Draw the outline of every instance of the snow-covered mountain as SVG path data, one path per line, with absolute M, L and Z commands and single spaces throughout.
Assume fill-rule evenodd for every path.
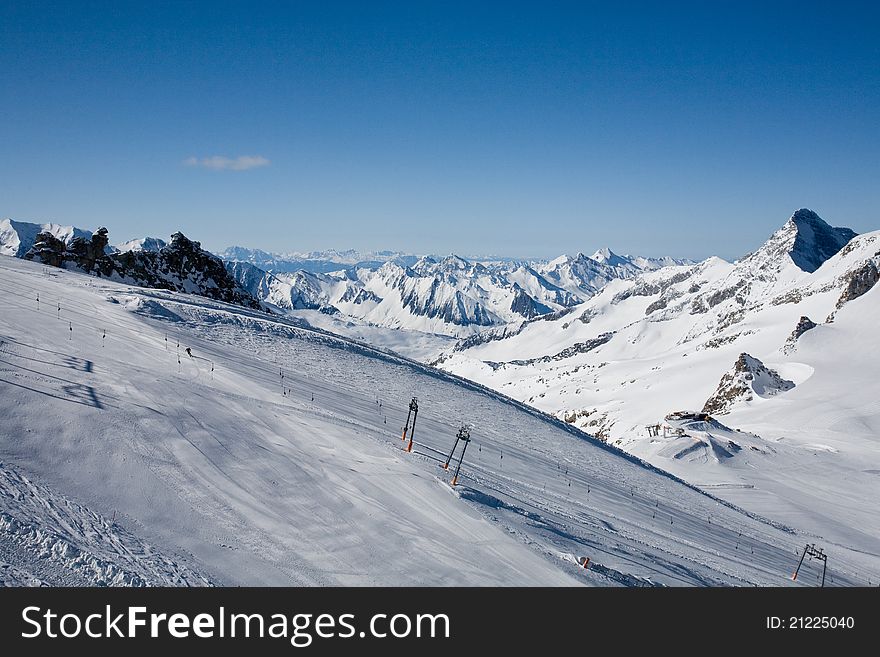
M 876 531 L 853 524 L 862 508 L 877 516 L 870 487 L 859 500 L 845 500 L 851 511 L 834 516 L 840 500 L 822 495 L 810 502 L 814 517 L 829 519 L 818 531 L 808 530 L 772 497 L 755 497 L 748 511 L 701 491 L 520 402 L 435 369 L 271 315 L 193 295 L 138 287 L 65 269 L 50 270 L 28 260 L 0 258 L 0 584 L 463 585 L 811 585 L 816 565 L 806 562 L 796 583 L 789 578 L 804 543 L 821 541 L 829 554 L 829 585 L 865 585 L 880 573 Z M 441 465 L 462 422 L 470 423 L 472 441 L 455 488 Z M 688 431 L 725 432 L 724 450 L 730 440 L 746 447 L 758 440 L 715 424 L 681 421 Z M 400 437 L 411 397 L 419 397 L 420 413 L 411 453 Z M 870 291 L 839 308 L 832 331 L 850 326 L 848 310 L 875 294 Z M 799 384 L 773 401 L 798 392 L 804 375 L 783 374 Z M 811 478 L 798 488 L 809 496 L 816 482 Z M 800 336 L 802 341 L 826 329 L 820 326 Z
M 36 223 L 17 221 L 8 218 L 0 220 L 0 255 L 23 257 L 33 246 L 38 234 L 45 232 L 50 234 L 65 243 L 69 243 L 74 237 L 80 237 L 84 239 L 90 239 L 92 232 L 78 228 L 51 223 Z
M 545 279 L 575 296 L 579 296 L 582 301 L 588 299 L 613 280 L 631 278 L 646 271 L 652 271 L 666 266 L 683 264 L 688 262 L 671 258 L 656 259 L 628 256 L 620 256 L 605 248 L 588 257 L 580 252 L 574 257 L 565 255 L 542 265 L 535 267 Z
M 877 332 L 880 321 L 880 231 L 857 236 L 848 229 L 831 227 L 810 210 L 798 210 L 763 246 L 734 264 L 713 257 L 699 264 L 675 266 L 610 282 L 595 296 L 566 313 L 496 329 L 457 344 L 436 360 L 439 367 L 476 381 L 558 416 L 697 484 L 713 481 L 740 488 L 729 497 L 744 505 L 756 488 L 764 495 L 779 495 L 783 507 L 802 515 L 813 497 L 791 481 L 806 472 L 823 483 L 815 484 L 844 507 L 867 492 L 880 496 L 877 437 L 880 433 Z M 707 424 L 685 429 L 668 418 L 672 412 L 722 413 L 726 428 L 754 436 L 749 448 L 731 452 L 732 458 L 717 460 L 709 446 L 725 432 Z M 878 522 L 852 507 L 834 511 L 880 533 Z
M 160 238 L 150 237 L 145 237 L 127 241 L 120 244 L 115 245 L 115 251 L 122 253 L 132 251 L 149 251 L 158 252 L 168 244 Z
M 573 258 L 565 256 L 549 262 L 524 263 L 513 261 L 479 262 L 452 255 L 441 258 L 423 256 L 408 264 L 397 256 L 377 267 L 367 266 L 362 262 L 326 273 L 301 269 L 291 272 L 275 268 L 258 281 L 254 267 L 261 269 L 255 262 L 278 263 L 265 257 L 232 250 L 225 251 L 227 256 L 248 255 L 250 260 L 228 260 L 231 273 L 258 298 L 285 310 L 318 309 L 333 311 L 382 327 L 456 336 L 467 336 L 487 328 L 551 313 L 582 303 L 611 281 L 663 267 L 666 261 L 615 255 L 608 249 L 597 253 L 598 260 L 579 254 Z
M 38 223 L 18 221 L 7 218 L 0 220 L 0 255 L 7 255 L 17 257 L 23 257 L 33 246 L 39 233 L 48 233 L 67 245 L 76 237 L 89 241 L 93 235 L 92 231 L 76 227 L 50 223 Z M 121 253 L 131 251 L 158 251 L 168 244 L 163 240 L 152 236 L 143 238 L 133 239 L 114 246 L 108 244 L 105 248 L 106 253 Z

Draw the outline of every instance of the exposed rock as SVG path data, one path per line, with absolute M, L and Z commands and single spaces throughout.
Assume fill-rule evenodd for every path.
M 551 356 L 545 356 L 537 358 L 516 360 L 509 361 L 509 364 L 519 366 L 529 365 L 537 363 L 548 363 L 553 361 L 557 361 L 572 357 L 579 354 L 587 353 L 609 342 L 614 336 L 614 332 L 601 333 L 598 337 L 582 342 L 578 342 Z M 504 363 L 491 363 L 486 360 L 487 364 L 500 366 Z
M 262 308 L 261 304 L 249 293 L 241 287 L 227 271 L 222 261 L 212 254 L 201 249 L 200 243 L 192 241 L 179 232 L 173 235 L 171 243 L 157 251 L 133 251 L 107 254 L 108 234 L 106 228 L 100 228 L 87 239 L 77 235 L 66 244 L 48 232 L 39 233 L 33 247 L 23 257 L 53 266 L 74 269 L 100 276 L 119 280 L 140 286 L 186 292 L 256 309 Z
M 42 233 L 48 233 L 62 242 L 67 246 L 74 237 L 81 237 L 88 240 L 91 236 L 92 232 L 71 226 L 67 226 L 51 223 L 34 223 L 18 221 L 6 218 L 0 220 L 0 255 L 6 255 L 23 258 L 34 245 L 38 236 Z
M 81 237 L 74 237 L 67 245 L 67 259 L 74 261 L 79 268 L 88 273 L 97 272 L 105 276 L 109 276 L 113 269 L 113 260 L 106 255 L 108 243 L 108 232 L 105 227 L 101 227 L 88 239 Z
M 611 430 L 615 422 L 609 419 L 607 412 L 599 412 L 598 409 L 567 410 L 557 414 L 562 420 L 569 424 L 573 424 L 586 431 L 602 442 L 608 442 L 611 434 Z
M 50 266 L 61 267 L 65 259 L 66 245 L 63 241 L 56 237 L 50 232 L 45 231 L 39 233 L 36 237 L 33 245 L 23 256 L 24 259 L 36 261 Z
M 741 261 L 754 268 L 754 275 L 760 279 L 763 272 L 768 272 L 779 267 L 786 259 L 790 259 L 798 268 L 809 273 L 816 271 L 822 264 L 837 253 L 858 234 L 846 227 L 832 227 L 819 217 L 814 211 L 804 208 L 796 211 L 785 225 L 779 230 L 757 251 Z
M 784 353 L 790 353 L 797 349 L 797 341 L 801 335 L 817 326 L 818 325 L 805 316 L 801 316 L 794 330 L 787 340 L 783 348 Z
M 364 288 L 349 287 L 339 299 L 339 303 L 350 302 L 356 304 L 368 303 L 373 303 L 377 304 L 382 302 L 382 298 L 371 291 Z
M 730 412 L 737 403 L 753 401 L 755 395 L 763 398 L 770 397 L 795 387 L 794 383 L 781 377 L 776 371 L 768 368 L 759 360 L 746 353 L 741 353 L 732 370 L 724 374 L 717 389 L 704 405 L 702 412 L 709 414 L 724 414 Z
M 510 306 L 510 310 L 528 319 L 551 312 L 552 309 L 538 302 L 526 293 L 518 284 L 514 283 L 513 287 L 514 295 Z
M 877 266 L 871 259 L 860 267 L 850 272 L 847 277 L 845 287 L 836 305 L 838 309 L 846 303 L 863 295 L 873 288 L 880 278 Z

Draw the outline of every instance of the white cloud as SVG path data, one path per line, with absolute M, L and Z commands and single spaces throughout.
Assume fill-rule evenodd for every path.
M 270 164 L 270 160 L 262 156 L 243 155 L 233 158 L 221 156 L 214 156 L 202 158 L 190 157 L 184 160 L 183 165 L 191 167 L 201 167 L 216 170 L 223 170 L 240 171 L 267 166 Z

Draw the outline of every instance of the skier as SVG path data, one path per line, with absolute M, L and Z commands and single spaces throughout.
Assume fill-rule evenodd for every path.
M 187 347 L 185 350 L 187 354 L 190 358 L 193 358 L 193 356 L 191 352 L 191 348 Z

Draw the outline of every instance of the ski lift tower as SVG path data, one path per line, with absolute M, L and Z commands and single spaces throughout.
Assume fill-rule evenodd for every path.
M 807 544 L 805 547 L 800 559 L 797 567 L 791 579 L 796 582 L 798 576 L 799 570 L 806 556 L 809 556 L 811 560 L 815 559 L 823 563 L 822 575 L 820 587 L 824 587 L 826 571 L 827 569 L 827 556 L 821 548 L 817 548 L 814 544 Z
M 407 434 L 409 434 L 409 442 L 406 448 L 407 453 L 412 451 L 414 431 L 419 408 L 417 398 L 413 397 L 409 405 L 409 409 L 406 422 L 403 429 L 402 440 L 407 441 Z M 412 422 L 410 425 L 410 419 Z
M 463 449 L 461 454 L 453 477 L 451 482 L 451 486 L 454 487 L 458 484 L 458 478 L 461 466 L 467 447 L 471 441 L 469 430 L 463 427 L 460 431 L 457 437 L 456 443 L 460 440 L 463 444 Z
M 462 440 L 466 442 L 470 440 L 470 433 L 468 428 L 466 425 L 462 425 L 457 433 L 455 442 L 445 462 L 442 466 L 444 470 L 448 470 L 449 464 L 453 457 L 459 443 Z

